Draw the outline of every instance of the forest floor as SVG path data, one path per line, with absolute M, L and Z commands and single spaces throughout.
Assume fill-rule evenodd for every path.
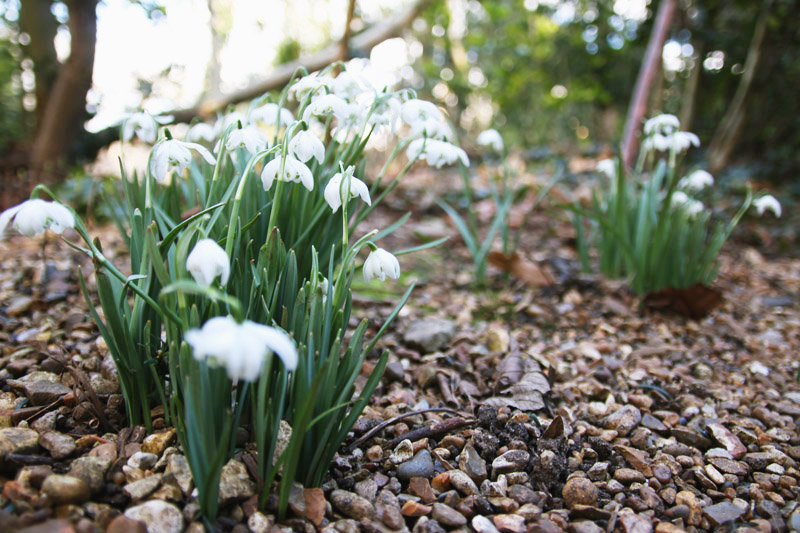
M 526 226 L 520 250 L 549 273 L 554 283 L 537 288 L 493 270 L 486 288 L 472 286 L 470 259 L 456 231 L 429 202 L 406 191 L 406 204 L 416 206 L 414 218 L 382 245 L 391 251 L 419 244 L 419 237 L 451 236 L 443 247 L 400 258 L 404 274 L 397 283 L 356 286 L 355 307 L 376 323 L 388 314 L 409 281 L 417 284 L 411 298 L 381 343 L 390 351 L 390 363 L 376 393 L 335 462 L 324 488 L 294 491 L 287 519 L 276 521 L 274 497 L 259 511 L 248 446 L 225 466 L 221 487 L 221 511 L 216 528 L 235 531 L 385 531 L 572 532 L 771 531 L 800 530 L 800 386 L 795 379 L 800 359 L 800 258 L 774 253 L 777 245 L 756 219 L 745 221 L 721 254 L 721 273 L 715 284 L 725 300 L 705 318 L 697 320 L 640 306 L 624 283 L 578 273 L 570 223 L 543 209 Z M 46 281 L 41 260 L 41 240 L 13 237 L 0 245 L 0 531 L 56 532 L 142 531 L 172 533 L 201 530 L 188 467 L 172 430 L 158 417 L 152 436 L 140 427 L 127 429 L 115 371 L 102 339 L 89 317 L 78 285 L 77 266 L 91 274 L 91 262 L 51 236 L 46 249 Z M 112 228 L 98 227 L 107 254 L 117 265 L 125 262 L 124 251 Z M 403 214 L 389 205 L 374 218 L 375 228 Z M 376 360 L 367 360 L 362 375 L 368 376 Z

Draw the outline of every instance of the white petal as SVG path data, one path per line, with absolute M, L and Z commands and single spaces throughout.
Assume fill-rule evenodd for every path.
M 201 239 L 197 243 L 187 258 L 186 265 L 187 269 L 198 284 L 206 287 L 211 285 L 216 277 L 220 275 L 220 281 L 221 285 L 225 285 L 228 280 L 230 272 L 230 261 L 225 251 L 212 239 Z
M 7 209 L 0 214 L 0 240 L 5 236 L 5 232 L 7 227 L 17 212 L 22 208 L 23 204 L 20 204 Z

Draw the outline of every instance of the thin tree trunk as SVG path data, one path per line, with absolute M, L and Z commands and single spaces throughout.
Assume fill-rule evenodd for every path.
M 704 47 L 702 42 L 696 42 L 695 47 L 697 58 L 686 84 L 681 104 L 681 108 L 679 118 L 683 130 L 691 132 L 694 116 L 696 99 L 700 76 L 702 69 Z
M 29 44 L 23 47 L 26 56 L 33 61 L 33 71 L 35 79 L 35 86 L 36 108 L 35 114 L 37 127 L 41 124 L 50 93 L 57 77 L 60 66 L 58 62 L 54 41 L 57 31 L 57 22 L 50 10 L 52 5 L 52 0 L 26 0 L 20 5 L 19 22 L 20 30 L 28 34 L 29 38 Z
M 626 121 L 623 138 L 622 155 L 624 164 L 628 167 L 631 165 L 639 144 L 638 133 L 647 109 L 647 102 L 654 76 L 660 66 L 663 47 L 676 10 L 676 0 L 662 0 L 658 10 L 644 59 L 636 81 Z
M 768 16 L 771 5 L 771 0 L 765 0 L 760 13 L 749 48 L 742 76 L 736 92 L 724 116 L 717 128 L 709 146 L 708 157 L 710 172 L 716 173 L 722 170 L 727 164 L 740 136 L 746 115 L 746 104 L 759 59 L 766 30 Z
M 209 27 L 211 34 L 211 52 L 205 78 L 205 95 L 218 96 L 220 91 L 221 69 L 219 60 L 219 56 L 222 44 L 222 40 L 216 27 L 216 12 L 214 6 L 215 0 L 207 0 L 207 8 L 209 12 Z
M 344 31 L 341 39 L 339 43 L 339 60 L 346 61 L 349 59 L 349 51 L 350 39 L 352 32 L 351 25 L 354 17 L 356 0 L 349 0 Z
M 30 158 L 30 169 L 37 179 L 46 179 L 53 176 L 70 147 L 71 142 L 79 136 L 83 130 L 83 118 L 85 114 L 86 94 L 91 86 L 96 42 L 96 8 L 97 0 L 68 0 L 69 18 L 68 22 L 71 38 L 71 50 L 69 58 L 60 70 L 44 111 L 42 122 L 39 127 L 33 145 Z

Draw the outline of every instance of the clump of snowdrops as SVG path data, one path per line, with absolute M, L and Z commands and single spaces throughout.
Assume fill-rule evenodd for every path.
M 419 158 L 438 167 L 458 161 L 468 164 L 464 151 L 449 142 L 452 134 L 439 108 L 406 90 L 394 91 L 373 87 L 364 77 L 338 64 L 341 72 L 334 76 L 332 68 L 293 79 L 274 101 L 268 94 L 251 104 L 247 112 L 232 111 L 212 124 L 195 123 L 182 141 L 161 124 L 169 120 L 139 112 L 129 115 L 120 127 L 124 142 L 136 137 L 154 144 L 144 174 L 123 175 L 118 225 L 130 252 L 130 275 L 125 275 L 111 263 L 73 210 L 59 203 L 46 187 L 37 187 L 30 200 L 1 214 L 0 226 L 28 235 L 73 227 L 84 244 L 68 243 L 93 258 L 100 312 L 80 275 L 82 287 L 91 312 L 115 360 L 130 424 L 151 426 L 151 409 L 162 405 L 166 422 L 176 428 L 196 483 L 198 503 L 207 520 L 216 517 L 221 468 L 234 452 L 236 428 L 247 424 L 257 451 L 261 506 L 278 479 L 281 513 L 285 512 L 292 481 L 319 487 L 333 457 L 375 390 L 388 358 L 383 351 L 362 391 L 355 393 L 355 381 L 366 358 L 412 292 L 410 286 L 378 331 L 368 335 L 367 319 L 349 329 L 353 303 L 350 287 L 356 274 L 370 280 L 399 279 L 401 270 L 397 256 L 425 247 L 389 252 L 377 243 L 404 223 L 408 214 L 382 230 L 363 231 L 365 219 Z M 371 135 L 394 135 L 394 148 L 370 185 L 365 180 L 364 152 Z M 276 453 L 280 428 L 292 428 L 289 444 L 281 454 Z M 388 176 L 393 162 L 405 152 L 407 160 L 396 176 Z M 43 190 L 56 201 L 40 200 Z
M 640 297 L 666 288 L 683 289 L 699 284 L 710 285 L 718 273 L 717 257 L 724 243 L 745 212 L 753 205 L 761 216 L 768 209 L 780 217 L 780 204 L 769 194 L 754 199 L 750 190 L 738 212 L 727 222 L 716 217 L 702 201 L 703 194 L 715 181 L 706 170 L 697 169 L 682 177 L 680 172 L 682 156 L 693 146 L 699 146 L 699 138 L 691 132 L 681 131 L 677 116 L 663 114 L 648 120 L 644 126 L 644 138 L 635 168 L 628 173 L 619 159 L 599 161 L 597 170 L 607 181 L 593 193 L 592 204 L 586 209 L 576 206 L 567 207 L 574 213 L 580 259 L 584 270 L 591 270 L 589 251 L 591 246 L 596 246 L 600 272 L 611 278 L 628 278 L 635 293 Z M 584 218 L 591 222 L 588 233 L 584 225 Z

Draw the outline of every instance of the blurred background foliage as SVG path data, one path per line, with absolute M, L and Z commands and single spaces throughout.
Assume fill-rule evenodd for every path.
M 508 145 L 534 158 L 555 154 L 611 155 L 619 142 L 628 105 L 659 1 L 653 0 L 422 0 L 420 14 L 405 34 L 413 74 L 403 75 L 423 96 L 441 103 L 461 132 L 472 135 L 486 127 L 501 129 Z M 746 167 L 748 174 L 779 181 L 793 180 L 800 169 L 800 98 L 796 97 L 800 81 L 800 12 L 797 0 L 681 0 L 663 51 L 663 68 L 650 97 L 650 113 L 667 112 L 680 116 L 685 128 L 697 133 L 707 148 L 739 87 L 759 13 L 768 8 L 767 28 L 753 82 L 745 105 L 745 120 L 731 164 Z M 6 156 L 29 143 L 36 126 L 33 69 L 27 50 L 29 41 L 18 25 L 19 0 L 0 0 L 0 154 Z M 391 5 L 408 6 L 412 0 L 381 1 L 381 12 L 367 2 L 357 2 L 352 27 L 355 34 L 376 22 L 376 12 L 391 17 Z M 219 0 L 209 0 L 212 31 L 223 44 L 233 31 L 230 6 Z M 296 28 L 286 31 L 287 38 L 274 52 L 276 66 L 316 51 L 302 46 Z M 171 14 L 159 1 L 135 1 L 155 21 Z M 54 0 L 52 10 L 59 32 L 67 31 L 67 4 Z M 326 9 L 335 9 L 334 0 L 315 0 Z M 337 39 L 336 30 L 326 37 L 330 43 Z M 301 27 L 304 23 L 295 16 L 290 23 Z M 693 156 L 703 158 L 702 149 Z

